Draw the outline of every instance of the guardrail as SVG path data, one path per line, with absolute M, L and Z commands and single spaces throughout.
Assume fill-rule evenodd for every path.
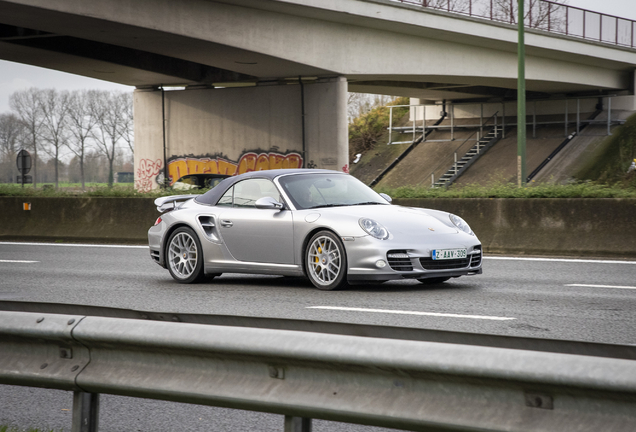
M 378 337 L 380 327 L 369 326 L 369 336 L 225 325 L 209 325 L 177 322 L 182 315 L 153 313 L 167 321 L 3 310 L 0 314 L 0 383 L 60 389 L 74 391 L 73 432 L 98 430 L 99 393 L 104 393 L 285 414 L 285 431 L 310 431 L 312 418 L 413 430 L 480 431 L 632 431 L 636 429 L 636 367 L 634 347 L 577 343 L 562 342 L 568 351 L 577 346 L 573 353 L 523 350 L 523 339 L 495 337 L 501 345 L 517 344 L 516 349 L 509 348 Z M 589 346 L 590 353 L 601 348 L 600 356 L 583 354 Z M 364 333 L 366 326 L 344 325 Z
M 636 38 L 636 21 L 621 17 L 605 14 L 546 0 L 526 0 L 524 23 L 525 27 L 621 46 L 635 48 Z M 517 24 L 517 0 L 391 0 L 398 2 L 484 19 L 511 24 Z

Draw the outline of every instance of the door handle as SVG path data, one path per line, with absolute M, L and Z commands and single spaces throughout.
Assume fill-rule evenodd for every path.
M 220 223 L 222 227 L 226 227 L 228 228 L 233 226 L 233 223 L 229 220 L 221 220 L 221 222 Z

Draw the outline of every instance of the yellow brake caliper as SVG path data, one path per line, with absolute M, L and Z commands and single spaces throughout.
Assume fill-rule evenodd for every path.
M 318 263 L 320 262 L 319 258 L 317 255 L 315 258 L 315 262 Z M 322 253 L 322 249 L 320 245 L 318 248 L 318 253 Z

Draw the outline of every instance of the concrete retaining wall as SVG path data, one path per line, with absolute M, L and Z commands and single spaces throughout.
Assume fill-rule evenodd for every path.
M 406 206 L 430 208 L 446 211 L 459 215 L 469 223 L 480 239 L 486 252 L 509 254 L 583 256 L 636 258 L 636 200 L 612 199 L 396 199 L 393 203 Z
M 460 215 L 470 224 L 482 242 L 486 253 L 636 258 L 636 200 L 606 199 L 397 199 L 393 202 L 398 205 L 439 209 Z M 94 242 L 145 244 L 147 231 L 159 215 L 151 198 L 42 198 L 0 197 L 0 240 Z M 23 202 L 31 202 L 31 211 L 23 211 Z
M 87 241 L 113 243 L 147 243 L 147 232 L 159 215 L 151 198 L 96 198 L 0 197 L 0 240 L 82 242 Z M 23 211 L 23 205 L 26 201 L 31 203 L 31 211 Z

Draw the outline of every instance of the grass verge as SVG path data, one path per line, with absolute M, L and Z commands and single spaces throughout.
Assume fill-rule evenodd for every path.
M 386 193 L 394 198 L 632 198 L 636 198 L 636 172 L 632 172 L 623 181 L 610 184 L 595 183 L 590 181 L 563 185 L 542 183 L 529 185 L 523 188 L 518 188 L 515 184 L 502 182 L 485 185 L 474 184 L 461 186 L 452 184 L 450 188 L 431 188 L 427 186 L 406 186 L 395 188 L 379 187 L 376 191 Z M 0 184 L 0 196 L 69 197 L 75 196 L 92 197 L 147 198 L 174 195 L 199 194 L 206 192 L 208 189 L 181 190 L 167 189 L 144 193 L 136 191 L 130 186 L 96 187 L 86 191 L 80 191 L 62 188 L 58 189 L 22 188 L 18 185 L 8 184 Z
M 20 185 L 8 184 L 0 184 L 0 196 L 53 197 L 71 197 L 76 196 L 89 197 L 146 198 L 154 198 L 162 196 L 193 194 L 200 194 L 205 192 L 209 189 L 175 190 L 171 188 L 144 193 L 136 191 L 131 184 L 119 185 L 115 185 L 110 188 L 106 186 L 99 186 L 91 187 L 84 191 L 74 188 L 45 188 L 21 187 Z
M 27 429 L 9 426 L 4 425 L 0 425 L 0 432 L 63 432 L 63 429 L 57 430 L 53 429 L 27 428 Z
M 586 182 L 565 185 L 545 184 L 530 185 L 519 189 L 515 184 L 509 183 L 492 184 L 486 186 L 478 185 L 452 186 L 447 189 L 425 187 L 421 186 L 411 187 L 406 186 L 393 189 L 383 188 L 378 188 L 377 191 L 386 193 L 393 198 L 627 198 L 636 199 L 636 187 L 622 183 L 618 183 L 611 185 Z

